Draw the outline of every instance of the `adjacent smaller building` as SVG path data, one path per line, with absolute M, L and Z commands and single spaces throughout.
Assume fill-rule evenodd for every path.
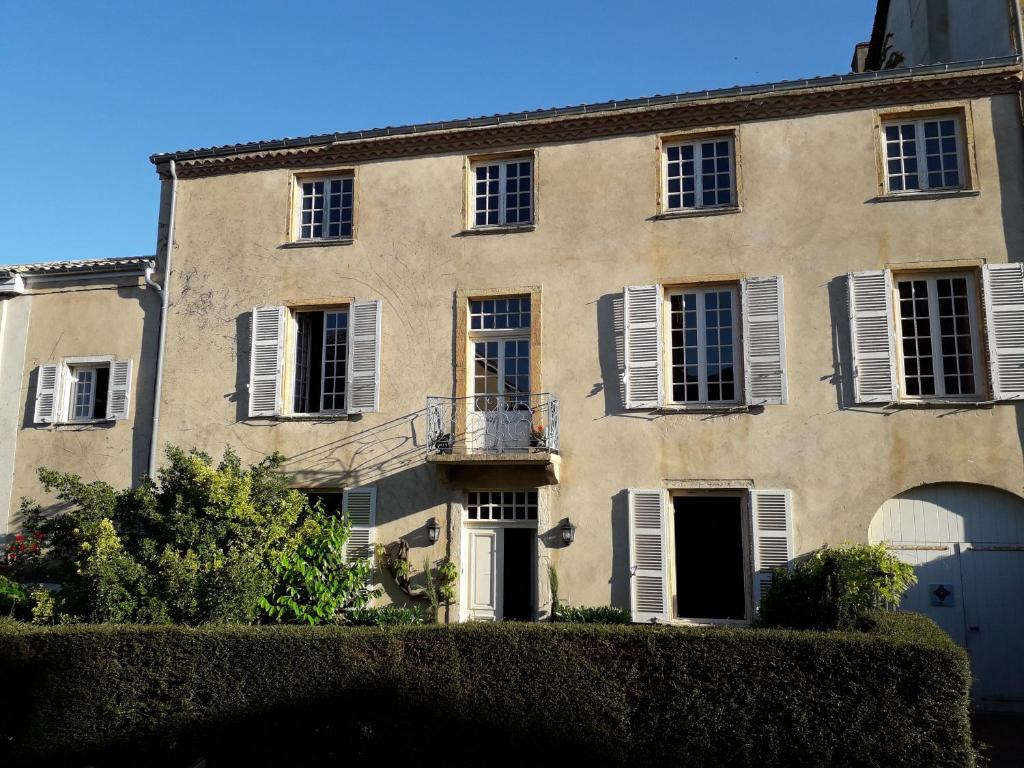
M 156 261 L 151 257 L 138 257 L 0 266 L 0 536 L 18 529 L 17 512 L 22 497 L 41 498 L 35 471 L 41 466 L 75 473 L 119 487 L 130 485 L 146 472 L 150 446 L 152 408 L 161 298 L 155 283 L 148 280 Z

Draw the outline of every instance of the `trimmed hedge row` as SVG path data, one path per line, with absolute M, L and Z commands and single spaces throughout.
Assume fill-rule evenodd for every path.
M 599 764 L 726 766 L 974 766 L 968 714 L 969 669 L 965 654 L 927 618 L 903 614 L 879 616 L 872 632 L 860 633 L 513 623 L 389 628 L 71 626 L 46 629 L 0 621 L 0 720 L 1 754 L 6 764 L 184 765 L 201 756 L 212 767 L 242 763 L 302 765 L 326 760 L 373 759 L 405 765 L 502 763 L 519 757 L 532 763 L 591 760 Z

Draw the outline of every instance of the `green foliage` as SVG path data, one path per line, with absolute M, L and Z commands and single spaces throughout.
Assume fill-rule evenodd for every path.
M 55 598 L 54 611 L 66 620 L 80 618 L 95 622 L 167 623 L 252 622 L 261 615 L 261 601 L 276 585 L 282 553 L 292 556 L 300 545 L 309 544 L 299 524 L 306 500 L 299 492 L 289 489 L 278 470 L 284 458 L 277 453 L 246 469 L 230 448 L 216 467 L 208 455 L 167 447 L 167 461 L 156 482 L 146 479 L 135 489 L 117 490 L 102 482 L 87 483 L 75 475 L 40 468 L 39 477 L 44 487 L 68 507 L 67 512 L 47 518 L 38 505 L 23 501 L 22 514 L 26 530 L 39 532 L 46 544 L 33 567 L 36 579 L 60 582 L 63 588 Z
M 856 765 L 865 768 L 957 768 L 974 765 L 969 719 L 969 669 L 965 653 L 923 616 L 893 614 L 874 617 L 868 633 L 520 623 L 373 627 L 244 626 L 164 627 L 112 626 L 38 627 L 0 622 L 0 680 L 17 695 L 0 697 L 0 739 L 10 765 L 67 764 L 181 766 L 203 756 L 215 765 L 338 764 L 400 752 L 403 765 L 436 765 L 438 752 L 411 740 L 413 735 L 457 736 L 456 764 L 475 763 L 485 754 L 500 764 L 759 766 L 765 768 Z
M 585 607 L 560 606 L 553 620 L 560 622 L 573 623 L 620 624 L 630 624 L 632 620 L 631 613 L 628 609 L 624 609 L 611 606 Z
M 774 572 L 772 585 L 762 599 L 760 615 L 763 625 L 803 629 L 833 629 L 855 627 L 864 612 L 879 607 L 895 608 L 907 589 L 917 581 L 912 566 L 901 562 L 883 545 L 863 545 L 846 544 L 836 548 L 823 548 L 799 563 L 790 571 L 781 569 Z
M 25 587 L 4 574 L 0 573 L 0 615 L 5 615 L 9 617 L 13 617 L 18 609 L 29 601 L 29 594 Z
M 395 605 L 387 605 L 389 606 L 358 608 L 345 612 L 342 623 L 352 626 L 392 626 L 421 625 L 426 623 L 423 609 L 419 606 L 404 607 Z
M 335 620 L 343 609 L 351 607 L 362 608 L 381 591 L 366 588 L 373 571 L 371 560 L 361 559 L 345 563 L 344 549 L 351 532 L 351 524 L 348 519 L 327 514 L 319 502 L 307 514 L 301 533 L 300 541 L 294 549 L 281 555 L 277 567 L 278 582 L 269 598 L 262 598 L 261 605 L 272 620 L 284 623 L 306 623 L 313 625 Z
M 31 620 L 33 624 L 44 625 L 49 625 L 54 623 L 58 616 L 56 608 L 56 602 L 50 591 L 42 587 L 37 587 L 32 591 L 31 596 L 33 603 L 31 611 Z
M 551 609 L 550 620 L 553 622 L 558 620 L 558 616 L 560 612 L 559 589 L 559 580 L 557 572 L 554 566 L 549 565 L 548 570 L 549 586 L 551 594 Z

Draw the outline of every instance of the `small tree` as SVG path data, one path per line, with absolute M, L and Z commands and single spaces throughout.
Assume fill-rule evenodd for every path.
M 906 590 L 916 582 L 913 567 L 899 560 L 883 545 L 856 545 L 847 543 L 839 547 L 821 549 L 799 563 L 790 571 L 778 569 L 774 572 L 772 583 L 762 599 L 760 617 L 763 625 L 804 629 L 834 629 L 854 626 L 867 609 L 897 606 Z

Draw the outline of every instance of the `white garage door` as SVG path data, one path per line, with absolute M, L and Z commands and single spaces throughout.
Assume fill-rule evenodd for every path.
M 890 499 L 880 508 L 870 524 L 869 541 L 887 543 L 901 559 L 915 566 L 918 582 L 907 594 L 901 607 L 928 615 L 969 651 L 975 681 L 973 693 L 977 706 L 986 709 L 1024 711 L 1024 572 L 1024 499 L 991 487 L 949 483 L 923 486 Z

